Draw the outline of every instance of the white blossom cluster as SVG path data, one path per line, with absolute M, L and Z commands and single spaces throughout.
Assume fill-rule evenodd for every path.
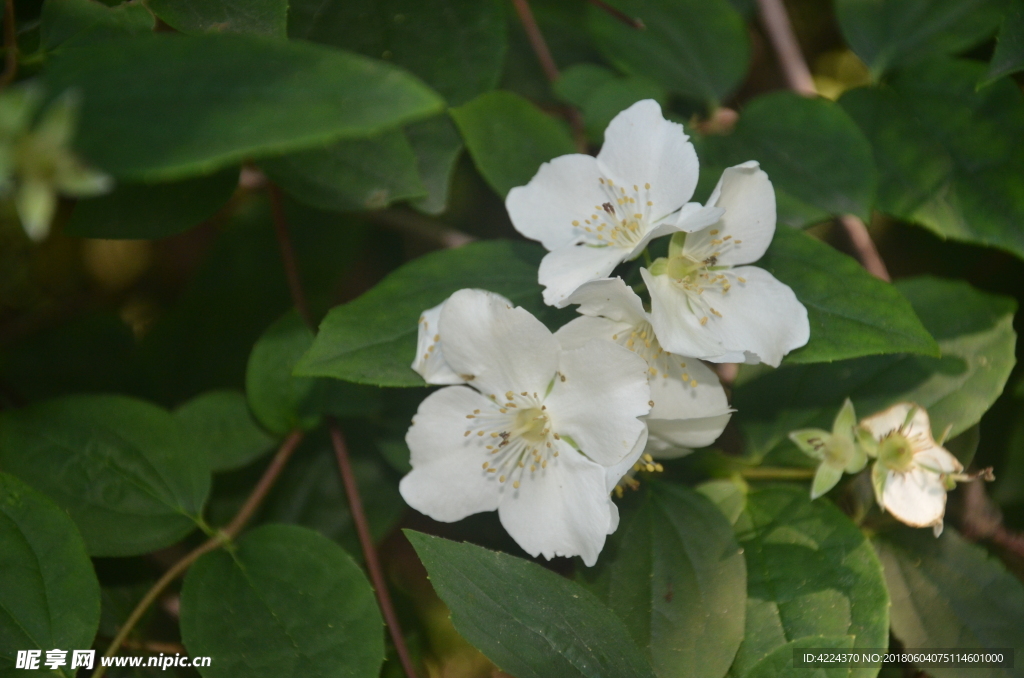
M 635 468 L 658 469 L 655 459 L 678 456 L 716 441 L 733 412 L 714 372 L 701 362 L 778 364 L 785 355 L 809 339 L 808 314 L 791 289 L 751 263 L 762 257 L 775 232 L 776 209 L 773 185 L 755 161 L 726 169 L 706 205 L 690 201 L 699 178 L 696 153 L 681 125 L 665 120 L 656 101 L 645 99 L 619 114 L 609 125 L 598 157 L 580 154 L 562 156 L 542 165 L 532 181 L 509 192 L 506 205 L 515 229 L 548 249 L 538 271 L 546 304 L 561 307 L 576 303 L 580 316 L 553 333 L 527 311 L 488 291 L 463 289 L 421 315 L 415 368 L 429 384 L 448 385 L 424 399 L 407 435 L 413 469 L 402 481 L 400 491 L 409 505 L 439 521 L 455 521 L 481 511 L 497 510 L 503 526 L 524 550 L 535 556 L 581 556 L 587 565 L 594 565 L 607 537 L 618 526 L 618 512 L 609 494 Z M 609 277 L 619 264 L 642 256 L 653 239 L 670 235 L 668 253 L 640 270 L 650 306 L 621 278 Z

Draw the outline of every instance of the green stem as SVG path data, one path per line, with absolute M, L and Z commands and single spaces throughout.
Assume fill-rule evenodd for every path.
M 739 470 L 742 477 L 754 480 L 808 480 L 813 478 L 815 474 L 815 469 L 791 468 L 767 467 L 752 467 Z

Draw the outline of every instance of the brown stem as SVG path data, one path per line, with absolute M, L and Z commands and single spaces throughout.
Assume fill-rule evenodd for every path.
M 587 0 L 590 4 L 607 13 L 614 18 L 632 28 L 639 29 L 646 29 L 644 22 L 639 18 L 632 18 L 602 0 Z
M 458 248 L 478 239 L 473 236 L 456 229 L 450 228 L 431 219 L 426 218 L 411 210 L 399 208 L 386 209 L 367 212 L 366 217 L 384 226 L 399 232 L 436 243 L 445 249 Z
M 305 435 L 302 431 L 296 430 L 286 437 L 272 461 L 246 501 L 229 525 L 175 563 L 147 592 L 133 610 L 106 651 L 104 657 L 114 657 L 124 644 L 128 636 L 149 608 L 160 596 L 166 588 L 204 554 L 218 548 L 237 536 L 262 502 L 282 471 L 286 463 Z M 102 678 L 107 668 L 101 664 L 94 673 L 92 678 Z
M 18 60 L 17 30 L 14 0 L 5 0 L 4 17 L 4 31 L 5 63 L 3 72 L 0 76 L 0 88 L 5 87 L 13 81 L 17 74 Z
M 315 325 L 304 293 L 297 263 L 297 259 L 291 240 L 281 192 L 275 184 L 268 182 L 267 187 L 275 229 L 285 269 L 286 277 L 294 304 L 302 320 L 311 328 L 315 329 Z
M 549 82 L 553 84 L 560 78 L 560 73 L 555 63 L 549 48 L 540 30 L 527 0 L 511 0 L 532 48 Z M 567 107 L 566 113 L 573 132 L 574 140 L 579 151 L 584 154 L 587 149 L 586 134 L 581 115 L 575 108 Z
M 776 54 L 789 88 L 801 95 L 811 97 L 818 96 L 809 68 L 798 43 L 783 0 L 758 0 L 762 21 Z M 863 221 L 854 215 L 843 215 L 837 220 L 847 235 L 862 266 L 873 275 L 885 281 L 891 280 L 886 267 Z
M 415 678 L 417 674 L 405 643 L 398 619 L 393 606 L 366 517 L 342 432 L 336 420 L 332 417 L 328 417 L 328 425 L 350 510 L 374 589 L 401 664 L 408 678 Z

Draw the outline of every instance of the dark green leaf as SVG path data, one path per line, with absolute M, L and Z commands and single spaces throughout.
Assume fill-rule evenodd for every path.
M 123 556 L 145 553 L 173 543 L 195 528 L 210 486 L 209 467 L 198 461 L 191 436 L 169 412 L 148 403 L 121 396 L 85 395 L 55 399 L 3 414 L 0 418 L 0 466 L 50 497 L 73 518 L 93 556 Z
M 905 352 L 938 356 L 938 346 L 916 316 L 909 302 L 891 285 L 872 276 L 859 263 L 809 235 L 785 226 L 779 226 L 769 250 L 757 265 L 767 270 L 793 290 L 807 309 L 811 328 L 810 342 L 789 355 L 786 360 L 791 363 L 828 362 L 867 355 Z
M 45 81 L 54 93 L 76 86 L 83 94 L 78 147 L 88 160 L 121 179 L 167 181 L 205 173 L 252 158 L 313 147 L 345 138 L 364 137 L 438 111 L 442 103 L 438 96 L 414 78 L 386 64 L 307 43 L 278 41 L 262 37 L 225 34 L 214 36 L 153 35 L 64 51 L 50 61 Z
M 1005 17 L 999 33 L 996 48 L 989 67 L 984 79 L 985 84 L 990 83 L 1000 77 L 1014 73 L 1024 69 L 1024 0 L 1008 0 L 1008 5 Z
M 377 676 L 384 657 L 383 624 L 371 587 L 360 569 L 342 549 L 328 539 L 308 529 L 282 525 L 266 525 L 246 534 L 232 551 L 214 551 L 203 556 L 189 570 L 181 594 L 181 636 L 191 655 L 215 657 L 210 666 L 200 670 L 204 678 L 332 678 L 338 676 Z
M 722 678 L 731 664 L 744 635 L 744 607 L 746 600 L 746 565 L 729 521 L 714 504 L 689 488 L 660 483 L 651 485 L 637 511 L 623 517 L 623 524 L 613 539 L 616 545 L 602 556 L 593 575 L 603 580 L 603 599 L 624 622 L 638 645 L 645 649 L 659 678 Z
M 514 187 L 526 184 L 537 172 L 541 164 L 555 157 L 576 152 L 572 139 L 564 125 L 542 112 L 526 100 L 510 92 L 498 91 L 485 94 L 460 107 L 451 109 L 451 114 L 481 175 L 502 198 Z
M 891 90 L 856 90 L 843 96 L 843 104 L 872 141 L 882 175 L 879 207 L 895 216 L 924 225 L 941 237 L 998 247 L 1024 258 L 1024 232 L 1017 226 L 1024 218 L 1024 194 L 1019 189 L 1018 177 L 1024 172 L 1024 98 L 1015 84 L 1008 80 L 999 81 L 977 92 L 976 83 L 984 74 L 984 65 L 973 61 L 938 60 L 900 71 L 891 80 Z
M 426 191 L 417 172 L 417 159 L 404 134 L 397 130 L 391 130 L 371 138 L 338 142 L 326 148 L 309 150 L 263 161 L 261 165 L 270 178 L 299 201 L 325 210 L 352 211 L 384 208 L 393 202 L 425 195 Z
M 443 95 L 451 105 L 460 105 L 497 85 L 506 49 L 505 20 L 502 4 L 496 0 L 437 0 L 427 3 L 416 0 L 380 0 L 372 3 L 343 0 L 291 0 L 289 10 L 289 33 L 291 37 L 332 45 L 374 58 L 391 61 L 417 75 Z
M 82 539 L 71 520 L 49 500 L 14 477 L 0 473 L 0 571 L 3 575 L 0 579 L 0 676 L 23 675 L 14 669 L 18 650 L 42 650 L 39 669 L 45 670 L 46 651 L 57 648 L 67 650 L 68 664 L 53 673 L 70 678 L 78 672 L 70 670 L 71 649 L 90 648 L 100 622 L 100 588 Z
M 155 22 L 153 17 L 140 0 L 133 1 L 110 7 L 95 0 L 45 0 L 40 14 L 40 48 L 50 50 L 65 43 L 72 43 L 78 46 L 89 43 L 152 32 Z
M 960 52 L 992 35 L 1001 17 L 1002 3 L 998 0 L 836 0 L 836 13 L 842 33 L 853 50 L 867 65 L 876 78 L 893 66 L 909 64 L 933 56 Z
M 1012 299 L 983 293 L 962 282 L 923 277 L 896 282 L 896 288 L 907 298 L 926 329 L 937 339 L 942 358 L 909 355 L 875 356 L 827 364 L 786 366 L 743 383 L 734 391 L 734 403 L 752 455 L 762 456 L 780 444 L 789 445 L 786 437 L 791 430 L 807 428 L 828 428 L 846 396 L 851 398 L 860 417 L 870 415 L 900 401 L 912 401 L 927 409 L 936 435 L 952 424 L 953 437 L 973 426 L 999 396 L 1013 366 L 1016 336 L 1012 324 L 1016 305 Z
M 588 22 L 595 43 L 610 61 L 625 72 L 653 78 L 667 90 L 713 105 L 725 100 L 742 81 L 747 71 L 749 56 L 747 29 L 742 18 L 726 0 L 618 0 L 612 4 L 627 15 L 641 19 L 647 28 L 640 30 L 627 26 L 597 7 L 590 7 Z
M 730 673 L 738 678 L 749 676 L 795 677 L 804 674 L 792 668 L 792 641 L 818 641 L 820 636 L 829 637 L 821 647 L 880 648 L 888 647 L 889 601 L 881 566 L 870 544 L 852 521 L 826 500 L 811 501 L 806 487 L 776 486 L 751 491 L 735 529 L 746 559 L 748 588 L 746 634 Z M 865 678 L 877 675 L 877 668 L 844 669 L 838 675 Z M 788 662 L 781 659 L 784 651 L 789 651 Z
M 734 133 L 726 137 L 711 137 L 704 141 L 710 156 L 710 165 L 721 168 L 756 159 L 768 175 L 779 195 L 780 215 L 784 213 L 787 200 L 803 203 L 832 215 L 853 214 L 869 220 L 875 196 L 877 177 L 870 145 L 856 125 L 839 106 L 825 99 L 810 99 L 791 92 L 776 92 L 755 99 L 742 110 Z M 711 178 L 717 182 L 717 174 Z
M 217 33 L 244 33 L 282 38 L 286 37 L 288 13 L 288 0 L 147 0 L 148 7 L 167 24 L 181 32 L 188 34 Z
M 443 116 L 415 123 L 406 127 L 406 135 L 416 156 L 419 175 L 428 196 L 411 202 L 415 208 L 427 214 L 435 215 L 443 213 L 447 209 L 449 188 L 457 161 L 463 149 L 462 139 L 449 116 Z
M 407 530 L 406 534 L 426 567 L 435 590 L 452 612 L 452 621 L 459 632 L 504 671 L 520 678 L 549 678 L 654 676 L 620 620 L 584 588 L 540 566 L 525 560 L 469 544 L 458 543 Z
M 555 84 L 556 93 L 562 100 L 579 108 L 582 113 L 588 137 L 596 143 L 602 143 L 605 128 L 617 114 L 638 101 L 646 99 L 654 99 L 664 106 L 667 99 L 666 90 L 645 76 L 631 76 L 621 77 L 606 69 L 590 64 L 581 64 L 567 69 Z
M 65 231 L 70 235 L 92 238 L 156 239 L 174 235 L 200 224 L 214 215 L 228 201 L 238 184 L 238 168 L 231 168 L 210 176 L 195 178 L 169 184 L 131 184 L 119 186 L 110 195 L 78 201 Z
M 211 470 L 216 472 L 236 469 L 246 465 L 271 450 L 276 442 L 254 421 L 244 394 L 237 391 L 222 390 L 208 392 L 194 398 L 176 409 L 175 416 L 196 440 L 195 444 L 209 462 Z
M 954 529 L 947 527 L 937 540 L 930 531 L 905 528 L 879 534 L 873 541 L 883 565 L 892 603 L 892 632 L 906 647 L 991 648 L 1024 647 L 1024 587 L 1018 579 L 1007 572 L 1001 563 L 978 546 L 966 542 Z M 1017 670 L 1001 668 L 972 668 L 969 675 L 984 678 L 1009 678 L 1020 674 Z M 957 668 L 929 667 L 926 671 L 937 678 L 960 678 L 967 672 Z
M 440 303 L 457 290 L 468 287 L 484 289 L 504 295 L 517 304 L 537 314 L 544 309 L 535 272 L 544 253 L 537 245 L 507 241 L 485 241 L 421 257 L 401 267 L 356 300 L 332 310 L 323 321 L 312 347 L 296 366 L 295 373 L 306 376 L 322 376 L 383 386 L 422 386 L 424 381 L 410 367 L 415 354 L 418 319 L 422 312 Z

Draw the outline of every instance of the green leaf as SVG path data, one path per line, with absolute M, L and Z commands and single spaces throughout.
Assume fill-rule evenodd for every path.
M 876 79 L 893 66 L 905 65 L 934 56 L 961 52 L 992 35 L 1002 15 L 1002 3 L 998 0 L 836 0 L 836 14 L 842 33 L 853 50 L 867 65 Z
M 1024 586 L 993 556 L 980 547 L 965 541 L 953 528 L 947 527 L 937 540 L 930 531 L 902 528 L 880 534 L 872 541 L 882 562 L 892 601 L 892 633 L 907 647 L 992 648 L 1024 647 Z M 972 668 L 969 674 L 983 678 L 1009 678 L 1020 674 L 1015 670 L 1003 668 Z M 966 673 L 962 668 L 928 667 L 927 672 L 936 678 L 959 678 Z
M 824 636 L 830 639 L 823 647 L 843 647 L 842 638 L 847 640 L 846 648 L 883 648 L 888 646 L 889 601 L 881 566 L 870 544 L 852 521 L 826 500 L 810 501 L 806 487 L 780 486 L 752 490 L 735 529 L 746 559 L 748 588 L 746 633 L 729 675 L 741 678 L 748 676 L 794 677 L 804 675 L 801 669 L 792 669 L 792 646 L 784 650 L 790 642 Z M 871 678 L 879 672 L 876 668 L 844 669 L 839 675 L 857 678 Z M 782 662 L 780 653 L 789 651 L 788 662 Z
M 266 525 L 247 533 L 230 552 L 221 550 L 206 554 L 189 569 L 181 593 L 181 634 L 190 655 L 215 657 L 210 666 L 199 670 L 205 678 L 264 678 L 271 675 L 283 678 L 326 678 L 338 676 L 377 676 L 384 657 L 383 624 L 372 590 L 362 571 L 342 549 L 328 539 L 308 529 L 282 525 Z
M 145 34 L 153 31 L 155 20 L 141 1 L 125 2 L 112 8 L 95 0 L 45 0 L 40 13 L 40 47 L 44 50 L 51 50 L 68 42 L 79 46 L 120 37 Z
M 811 333 L 809 343 L 785 358 L 790 363 L 828 362 L 867 355 L 905 352 L 938 356 L 938 346 L 916 316 L 909 302 L 891 285 L 872 276 L 856 261 L 809 235 L 785 226 L 778 226 L 770 248 L 757 264 L 791 288 L 808 311 Z
M 196 437 L 196 444 L 205 454 L 211 469 L 216 472 L 231 470 L 242 467 L 270 451 L 274 446 L 275 440 L 258 426 L 251 413 L 245 395 L 237 391 L 220 390 L 205 393 L 196 397 L 179 407 L 174 413 L 175 418 Z
M 457 161 L 463 149 L 462 139 L 449 116 L 442 116 L 411 124 L 406 129 L 406 135 L 416 157 L 419 176 L 427 193 L 426 197 L 415 200 L 411 203 L 415 208 L 427 214 L 436 215 L 443 213 L 447 209 L 449 189 Z
M 67 234 L 81 237 L 113 239 L 157 239 L 177 234 L 196 226 L 213 216 L 226 204 L 238 185 L 238 168 L 231 168 L 210 176 L 200 177 L 168 184 L 130 184 L 118 186 L 110 195 L 78 201 L 65 230 Z
M 422 386 L 425 382 L 410 367 L 415 355 L 419 316 L 424 311 L 442 302 L 454 292 L 467 287 L 484 289 L 501 294 L 538 315 L 545 310 L 536 279 L 536 271 L 544 252 L 538 245 L 509 241 L 483 241 L 452 250 L 436 252 L 416 259 L 393 272 L 370 291 L 353 301 L 331 310 L 323 321 L 313 344 L 295 368 L 295 374 L 305 376 L 322 376 L 382 386 Z
M 50 91 L 58 93 L 72 86 L 83 91 L 78 147 L 88 160 L 123 180 L 168 181 L 211 172 L 240 161 L 319 146 L 345 138 L 364 137 L 438 111 L 443 104 L 437 95 L 417 80 L 389 65 L 316 45 L 240 35 L 186 36 L 163 34 L 64 50 L 49 62 L 45 80 Z
M 526 100 L 509 92 L 497 91 L 481 95 L 463 106 L 451 109 L 450 113 L 478 170 L 491 187 L 503 198 L 511 188 L 524 185 L 535 175 L 541 164 L 559 156 L 577 152 L 572 139 L 564 125 L 542 112 Z
M 836 103 L 823 99 L 810 99 L 791 92 L 777 92 L 756 98 L 743 108 L 734 133 L 725 137 L 711 137 L 704 141 L 711 153 L 710 164 L 722 168 L 757 159 L 771 180 L 779 197 L 780 213 L 784 211 L 786 201 L 797 201 L 832 215 L 853 214 L 869 221 L 875 196 L 877 176 L 870 145 L 853 121 Z
M 396 201 L 427 195 L 417 171 L 417 158 L 404 134 L 398 130 L 392 130 L 367 139 L 341 141 L 322 149 L 309 150 L 263 161 L 261 165 L 270 178 L 299 201 L 326 210 L 353 211 L 383 208 Z
M 603 589 L 601 598 L 623 620 L 637 644 L 646 651 L 659 678 L 720 678 L 726 673 L 743 638 L 746 579 L 746 565 L 729 521 L 711 501 L 687 487 L 656 483 L 649 486 L 637 510 L 624 517 L 622 525 L 594 571 L 584 571 L 580 574 L 598 578 Z
M 844 95 L 841 103 L 856 120 L 871 141 L 882 173 L 879 207 L 890 214 L 920 224 L 944 238 L 998 247 L 1024 259 L 1024 235 L 1017 224 L 1024 220 L 1024 194 L 1020 193 L 1018 177 L 1024 174 L 1024 98 L 1015 84 L 1004 79 L 976 92 L 976 84 L 984 72 L 984 65 L 973 61 L 938 60 L 898 72 L 891 79 L 891 89 L 855 90 Z
M 250 408 L 258 421 L 268 430 L 280 435 L 286 434 L 295 429 L 310 430 L 320 423 L 320 414 L 316 407 L 318 381 L 312 378 L 292 376 L 294 365 L 313 342 L 313 333 L 304 323 L 296 311 L 290 311 L 269 327 L 255 345 L 250 355 L 246 375 L 246 393 Z
M 1008 0 L 1008 7 L 998 36 L 997 43 L 989 68 L 983 80 L 983 84 L 988 84 L 999 78 L 1019 71 L 1024 69 L 1024 0 Z
M 549 678 L 654 676 L 620 620 L 594 596 L 579 585 L 529 561 L 469 544 L 453 542 L 406 529 L 406 534 L 426 567 L 435 590 L 451 611 L 453 624 L 460 633 L 505 672 L 521 678 Z
M 71 678 L 78 672 L 70 670 L 71 649 L 91 648 L 99 624 L 100 614 L 100 588 L 83 541 L 71 520 L 48 499 L 12 476 L 0 472 L 0 572 L 4 573 L 0 580 L 0 675 L 13 676 L 18 650 L 42 650 L 40 668 L 45 670 L 46 651 L 56 648 L 68 650 L 68 664 L 54 673 Z
M 805 428 L 830 428 L 832 419 L 847 396 L 851 398 L 859 415 L 863 418 L 901 401 L 912 401 L 927 409 L 936 435 L 952 424 L 951 435 L 955 437 L 975 424 L 999 396 L 1014 364 L 1015 335 L 1012 324 L 1016 305 L 1014 300 L 981 292 L 963 282 L 924 277 L 898 281 L 895 286 L 907 299 L 927 330 L 936 338 L 943 357 L 937 358 L 906 354 L 860 358 L 828 364 L 786 366 L 744 382 L 734 391 L 734 405 L 738 411 L 737 419 L 746 436 L 749 454 L 759 458 L 780 444 L 791 446 L 786 437 L 790 431 Z
M 288 11 L 288 0 L 147 0 L 147 6 L 163 21 L 180 32 L 187 34 L 218 33 L 243 33 L 281 38 L 286 38 Z
M 437 0 L 427 3 L 416 0 L 380 0 L 370 3 L 351 2 L 347 0 L 292 0 L 289 4 L 289 33 L 291 37 L 323 43 L 372 57 L 391 61 L 417 75 L 443 95 L 451 105 L 459 105 L 497 86 L 506 50 L 506 25 L 502 4 L 496 0 Z
M 640 18 L 647 28 L 640 30 L 627 26 L 597 7 L 590 7 L 588 24 L 594 41 L 606 58 L 626 73 L 653 78 L 668 90 L 713 106 L 725 100 L 742 81 L 747 72 L 750 48 L 743 19 L 726 0 L 617 0 L 613 5 L 628 16 Z
M 122 396 L 106 395 L 81 395 L 54 399 L 3 414 L 0 418 L 0 466 L 53 499 L 77 524 L 92 556 L 124 556 L 145 553 L 174 543 L 195 528 L 210 486 L 209 467 L 198 461 L 191 436 L 171 414 L 151 404 Z
M 660 85 L 644 76 L 618 76 L 610 70 L 590 64 L 580 64 L 566 69 L 554 86 L 556 93 L 562 100 L 579 108 L 582 114 L 588 137 L 596 143 L 602 143 L 605 129 L 616 115 L 638 101 L 646 99 L 654 99 L 664 106 L 668 95 Z

